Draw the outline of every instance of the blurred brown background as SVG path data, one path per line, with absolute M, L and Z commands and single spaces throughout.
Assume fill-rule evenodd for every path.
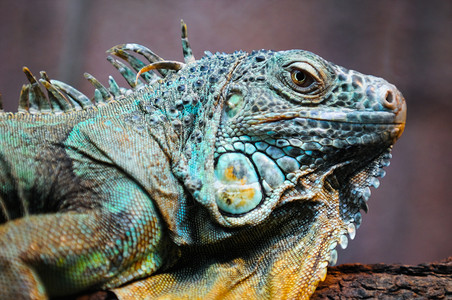
M 263 48 L 277 50 L 299 48 L 312 51 L 337 64 L 369 74 L 380 76 L 397 85 L 408 101 L 408 119 L 405 133 L 393 151 L 394 157 L 380 188 L 373 191 L 369 214 L 364 216 L 363 224 L 347 250 L 339 252 L 339 263 L 354 262 L 419 263 L 442 259 L 452 254 L 452 184 L 451 180 L 452 154 L 452 1 L 442 0 L 418 1 L 307 0 L 251 1 L 226 0 L 220 1 L 200 1 L 88 0 L 70 1 L 66 0 L 12 1 L 0 0 L 0 91 L 3 95 L 6 110 L 15 111 L 21 85 L 27 81 L 20 68 L 26 65 L 36 74 L 45 69 L 51 77 L 65 81 L 91 96 L 94 91 L 82 75 L 86 70 L 106 84 L 109 73 L 120 77 L 105 59 L 105 50 L 123 42 L 136 42 L 147 46 L 166 59 L 182 60 L 179 21 L 182 17 L 189 26 L 189 37 L 196 57 L 201 57 L 204 50 L 230 52 L 240 49 L 248 51 Z

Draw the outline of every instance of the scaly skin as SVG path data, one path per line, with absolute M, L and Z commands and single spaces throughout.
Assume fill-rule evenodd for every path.
M 108 91 L 88 76 L 97 89 L 93 102 L 66 85 L 49 79 L 43 73 L 41 82 L 50 93 L 46 98 L 31 73 L 27 72 L 30 82 L 23 90 L 18 114 L 0 114 L 0 250 L 0 299 L 43 299 L 97 289 L 112 289 L 120 299 L 238 299 L 307 299 L 326 275 L 326 266 L 335 262 L 337 243 L 346 248 L 348 234 L 353 238 L 370 194 L 369 185 L 379 186 L 376 177 L 385 175 L 381 168 L 388 164 L 390 148 L 403 132 L 406 115 L 405 101 L 398 90 L 384 80 L 339 67 L 309 52 L 299 50 L 207 55 L 196 62 L 191 53 L 183 24 L 183 43 L 185 63 L 165 62 L 140 45 L 124 44 L 109 51 L 128 61 L 147 83 L 136 86 L 132 75 L 125 73 L 133 89 L 120 91 L 111 79 Z M 144 55 L 152 64 L 148 67 L 131 57 L 126 50 Z M 163 80 L 144 72 L 158 68 Z

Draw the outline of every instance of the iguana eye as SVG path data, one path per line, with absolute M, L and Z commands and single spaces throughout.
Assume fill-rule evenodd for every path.
M 297 69 L 293 69 L 291 72 L 291 78 L 293 83 L 300 87 L 306 88 L 313 84 L 315 81 L 313 77 L 310 74 L 303 70 Z
M 307 95 L 314 95 L 318 94 L 321 90 L 323 86 L 323 78 L 321 74 L 317 70 L 317 69 L 310 64 L 305 62 L 298 62 L 285 66 L 285 71 L 283 77 L 285 81 L 291 88 L 297 92 Z

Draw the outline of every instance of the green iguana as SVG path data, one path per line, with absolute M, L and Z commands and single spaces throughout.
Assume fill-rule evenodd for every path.
M 67 84 L 51 79 L 42 71 L 39 81 L 24 67 L 29 83 L 22 88 L 18 113 L 0 113 L 0 299 L 42 299 L 93 290 L 111 290 L 121 299 L 307 299 L 326 275 L 327 265 L 336 263 L 338 244 L 345 248 L 361 222 L 361 209 L 366 210 L 371 186 L 377 187 L 391 156 L 389 151 L 404 130 L 406 115 L 405 101 L 397 88 L 382 79 L 342 68 L 309 52 L 300 50 L 237 52 L 230 54 L 208 52 L 199 60 L 195 60 L 187 40 L 186 27 L 182 22 L 182 40 L 185 63 L 164 60 L 145 47 L 135 44 L 122 44 L 108 51 L 127 61 L 131 68 L 110 57 L 110 61 L 130 83 L 131 89 L 121 88 L 111 76 L 108 89 L 90 74 L 84 74 L 95 87 L 94 97 L 90 99 Z M 137 58 L 137 53 L 149 61 L 148 65 Z

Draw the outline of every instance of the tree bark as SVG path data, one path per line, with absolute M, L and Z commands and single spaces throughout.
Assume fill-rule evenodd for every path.
M 369 265 L 355 264 L 345 264 L 329 268 L 327 274 L 326 280 L 319 285 L 312 299 L 452 299 L 452 256 L 447 259 L 436 263 L 422 264 L 414 266 L 400 265 L 376 264 Z

